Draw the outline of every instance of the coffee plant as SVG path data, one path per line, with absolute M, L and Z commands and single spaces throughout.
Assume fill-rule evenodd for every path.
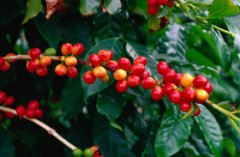
M 171 156 L 178 157 L 238 157 L 240 153 L 240 77 L 240 0 L 75 0 L 10 0 L 0 2 L 0 79 L 0 156 L 7 157 L 50 157 L 54 156 L 67 157 L 165 157 Z

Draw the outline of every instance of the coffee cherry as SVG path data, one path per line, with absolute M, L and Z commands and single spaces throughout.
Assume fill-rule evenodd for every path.
M 66 75 L 67 71 L 67 67 L 66 66 L 62 64 L 58 64 L 55 68 L 55 72 L 57 74 L 55 75 L 62 76 Z
M 199 116 L 201 112 L 200 108 L 198 107 L 197 111 L 195 112 L 194 116 Z
M 208 82 L 204 88 L 202 88 L 210 94 L 212 91 L 212 85 Z
M 25 114 L 25 107 L 21 105 L 20 105 L 16 107 L 16 112 L 19 118 L 22 118 Z
M 15 117 L 15 115 L 14 114 L 9 112 L 5 112 L 5 117 L 9 119 L 11 119 Z
M 93 71 L 86 71 L 88 72 L 84 73 L 83 78 L 84 82 L 88 84 L 93 84 L 95 82 L 96 78 L 93 73 Z
M 35 70 L 40 67 L 40 63 L 39 59 L 33 59 L 35 60 L 31 60 L 27 63 L 28 65 L 27 64 L 28 68 L 32 71 L 36 71 Z
M 108 50 L 100 50 L 97 55 L 98 55 L 98 56 L 102 62 L 106 62 L 112 59 L 113 58 L 113 54 L 112 51 Z
M 169 69 L 168 72 L 163 75 L 163 79 L 165 83 L 169 82 L 173 82 L 174 78 L 175 80 L 176 75 L 176 71 L 172 69 Z
M 30 56 L 32 60 L 36 59 L 40 57 L 41 51 L 39 48 L 33 48 L 28 51 L 28 55 Z
M 130 75 L 129 77 L 128 75 L 127 82 L 128 86 L 131 87 L 137 87 L 141 82 L 140 77 L 135 75 Z
M 208 81 L 204 76 L 199 75 L 195 77 L 193 81 L 193 85 L 197 88 L 203 88 L 207 85 Z
M 166 5 L 168 2 L 168 0 L 157 0 L 158 5 Z
M 126 70 L 129 70 L 131 67 L 131 63 L 129 59 L 124 57 L 123 57 L 119 59 L 118 62 L 119 68 Z
M 4 102 L 4 105 L 7 106 L 11 106 L 14 102 L 15 101 L 13 96 L 7 96 Z
M 78 71 L 76 67 L 72 66 L 70 66 L 69 68 L 68 66 L 67 75 L 69 78 L 74 78 L 78 76 Z
M 178 73 L 175 75 L 175 79 L 174 77 L 173 82 L 175 85 L 179 85 L 182 75 L 183 74 Z
M 160 20 L 160 28 L 165 28 L 169 22 L 168 18 L 164 17 L 161 17 Z
M 174 2 L 175 1 L 171 0 L 170 1 L 169 0 L 167 4 L 169 8 L 170 8 L 174 7 Z
M 181 92 L 177 90 L 174 90 L 170 92 L 168 96 L 168 98 L 169 98 L 171 102 L 177 104 L 181 102 Z
M 101 61 L 99 57 L 97 57 L 99 56 L 95 54 L 91 54 L 91 56 L 90 54 L 88 59 L 90 63 L 93 67 L 99 66 L 101 63 Z
M 154 7 L 149 6 L 148 9 L 149 14 L 153 15 L 153 16 L 157 14 L 159 10 L 159 7 L 158 6 L 154 6 Z
M 169 69 L 168 63 L 164 61 L 160 61 L 157 65 L 157 70 L 159 74 L 163 75 L 167 73 Z
M 131 67 L 131 74 L 139 76 L 141 76 L 144 71 L 145 71 L 145 67 L 144 64 L 140 63 L 136 64 L 133 64 Z
M 43 77 L 47 75 L 48 73 L 48 69 L 44 66 L 39 66 L 41 67 L 37 68 L 36 73 L 39 77 Z
M 82 157 L 83 153 L 81 149 L 77 148 L 72 151 L 74 152 L 72 152 L 74 157 Z
M 141 78 L 150 77 L 151 76 L 149 71 L 146 70 L 142 73 Z
M 55 56 L 57 53 L 56 49 L 54 48 L 47 48 L 46 50 L 45 48 L 44 55 L 51 56 Z
M 148 0 L 148 6 L 153 7 L 157 6 L 158 5 L 157 0 Z
M 102 78 L 106 76 L 107 74 L 107 70 L 102 66 L 98 66 L 94 68 L 93 71 L 94 76 L 98 78 Z
M 30 109 L 37 110 L 39 107 L 40 106 L 39 101 L 35 100 L 31 100 L 27 105 L 27 108 Z
M 71 66 L 76 66 L 78 62 L 76 57 L 72 56 L 68 56 L 70 57 L 66 57 L 65 60 L 65 64 L 70 67 Z
M 147 61 L 146 57 L 142 56 L 138 56 L 134 61 L 133 65 L 134 64 L 139 64 L 140 63 L 144 65 L 144 67 L 147 63 Z
M 90 148 L 86 148 L 83 153 L 84 155 L 84 157 L 92 157 L 94 153 Z
M 0 57 L 0 66 L 4 65 L 4 63 L 5 61 L 3 57 Z
M 173 91 L 175 86 L 177 85 L 173 84 L 175 83 L 169 82 L 163 85 L 165 86 L 163 88 L 164 94 L 169 95 L 171 91 Z
M 163 90 L 160 86 L 156 86 L 152 89 L 151 94 L 151 96 L 152 100 L 157 101 L 161 100 L 161 99 L 163 96 Z
M 40 119 L 41 118 L 43 117 L 43 111 L 41 109 L 37 109 L 36 111 L 35 109 L 35 117 Z
M 4 72 L 9 71 L 11 66 L 6 60 L 2 66 L 0 66 L 0 70 Z
M 3 118 L 3 116 L 1 112 L 0 114 L 0 120 L 4 119 Z
M 61 46 L 61 50 L 62 54 L 66 56 L 71 54 L 72 52 L 72 45 L 69 43 L 65 43 Z
M 204 102 L 208 99 L 209 95 L 210 94 L 206 93 L 208 92 L 202 89 L 197 89 L 196 92 L 196 99 L 200 102 Z
M 85 48 L 83 44 L 79 43 L 77 43 L 73 45 L 72 48 L 72 54 L 76 56 L 77 56 L 81 55 L 84 51 Z
M 120 80 L 122 81 L 117 81 L 115 88 L 116 88 L 117 92 L 122 93 L 126 92 L 128 88 L 128 85 L 126 80 Z
M 154 88 L 156 84 L 156 80 L 154 78 L 150 77 L 145 77 L 144 79 L 143 77 L 142 83 L 142 87 L 145 89 L 150 89 Z
M 111 71 L 116 71 L 119 67 L 118 62 L 113 60 L 110 60 L 106 62 L 106 67 Z
M 184 112 L 188 112 L 191 108 L 191 104 L 188 102 L 183 101 L 183 103 L 182 101 L 179 105 L 180 110 Z
M 180 81 L 180 85 L 182 85 L 184 87 L 190 86 L 192 84 L 193 80 L 194 79 L 192 75 L 188 73 L 184 73 L 186 74 L 183 74 L 181 80 Z
M 114 74 L 113 74 L 115 79 L 119 81 L 122 80 L 124 80 L 127 76 L 127 72 L 126 71 L 122 69 L 119 69 L 115 71 Z
M 7 62 L 12 63 L 16 62 L 18 60 L 14 59 L 5 59 Z M 12 57 L 17 55 L 13 53 L 9 53 L 5 56 L 8 57 Z
M 51 62 L 51 58 L 47 56 L 44 56 L 40 58 L 40 63 L 41 65 L 46 67 L 49 66 L 50 66 Z
M 184 99 L 185 100 L 189 102 L 193 101 L 195 98 L 195 89 L 192 87 L 189 86 L 185 88 L 182 94 L 182 95 Z
M 106 75 L 102 78 L 98 78 L 103 82 L 108 82 L 110 79 L 108 75 Z
M 0 92 L 0 104 L 4 102 L 6 100 L 7 96 L 5 92 L 1 91 Z
M 25 116 L 28 118 L 34 118 L 35 116 L 35 111 L 37 110 L 33 109 L 27 109 L 25 113 Z

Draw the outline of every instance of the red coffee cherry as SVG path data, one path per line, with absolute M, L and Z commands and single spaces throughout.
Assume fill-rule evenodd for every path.
M 40 67 L 40 63 L 39 59 L 33 59 L 35 60 L 30 60 L 27 64 L 28 68 L 32 71 L 34 71 L 38 68 Z
M 110 79 L 108 75 L 104 76 L 106 77 L 100 78 L 99 79 L 103 82 L 108 82 Z
M 62 64 L 58 64 L 55 68 L 55 74 L 59 76 L 63 76 L 66 75 L 67 71 L 67 67 L 66 66 Z
M 72 52 L 72 45 L 69 43 L 64 43 L 61 47 L 61 51 L 63 55 L 67 55 L 66 56 L 71 54 Z
M 195 89 L 194 88 L 189 86 L 190 87 L 186 87 L 183 92 L 182 95 L 184 99 L 185 100 L 189 102 L 193 101 L 195 98 Z
M 81 55 L 84 51 L 85 48 L 83 44 L 79 43 L 77 43 L 73 45 L 72 48 L 72 54 L 76 56 L 77 56 Z
M 33 48 L 28 51 L 28 55 L 30 56 L 32 60 L 36 59 L 40 57 L 41 51 L 39 48 Z
M 27 70 L 31 73 L 35 72 L 36 69 L 31 69 L 29 66 L 29 60 L 26 64 L 26 66 Z
M 5 61 L 3 57 L 0 57 L 0 66 L 4 65 L 4 63 Z
M 151 76 L 149 71 L 146 70 L 142 73 L 141 78 L 150 77 Z
M 128 75 L 127 82 L 128 86 L 131 87 L 137 87 L 141 82 L 141 80 L 139 76 L 134 75 L 130 75 L 129 77 Z
M 4 72 L 9 71 L 11 66 L 6 60 L 2 66 L 0 66 L 0 70 Z
M 173 91 L 175 86 L 177 85 L 173 84 L 175 83 L 169 82 L 163 85 L 165 86 L 163 88 L 164 94 L 169 95 L 171 91 Z
M 0 104 L 4 102 L 6 100 L 7 96 L 5 92 L 1 91 L 0 92 Z
M 158 6 L 157 0 L 148 0 L 148 6 L 153 7 Z
M 15 115 L 14 114 L 9 112 L 5 112 L 5 117 L 9 119 L 15 118 L 14 117 Z
M 197 89 L 196 92 L 196 98 L 198 101 L 199 102 L 204 102 L 208 99 L 209 95 L 210 94 L 206 93 L 208 92 L 202 89 Z
M 8 57 L 12 57 L 17 55 L 13 53 L 9 53 L 5 56 Z M 7 62 L 12 63 L 16 62 L 16 59 L 9 59 L 11 60 L 6 59 Z
M 98 78 L 104 78 L 107 74 L 107 70 L 102 66 L 98 66 L 94 68 L 93 71 L 94 76 Z
M 43 111 L 41 109 L 37 109 L 35 112 L 35 117 L 40 119 L 41 118 L 43 117 Z
M 156 86 L 152 89 L 151 94 L 151 96 L 152 100 L 157 101 L 161 100 L 161 99 L 163 96 L 163 90 L 160 86 Z
M 112 59 L 113 58 L 113 54 L 112 51 L 108 50 L 100 50 L 97 55 L 98 55 L 98 56 L 102 62 L 106 62 Z
M 68 67 L 67 74 L 68 77 L 70 78 L 74 78 L 78 76 L 78 71 L 76 67 L 72 66 L 70 67 Z
M 117 92 L 122 93 L 126 92 L 128 88 L 128 85 L 126 80 L 120 80 L 122 81 L 117 81 L 116 85 L 115 86 Z
M 168 2 L 168 0 L 157 0 L 157 3 L 160 5 L 166 5 Z
M 144 79 L 143 77 L 142 83 L 142 87 L 145 89 L 150 89 L 154 88 L 156 84 L 156 80 L 154 78 L 150 77 L 145 77 Z
M 65 64 L 70 67 L 71 66 L 76 66 L 78 62 L 76 57 L 72 56 L 69 56 L 65 58 Z
M 119 81 L 122 80 L 124 80 L 127 76 L 127 72 L 125 70 L 121 69 L 117 69 L 114 73 L 115 74 L 113 74 L 115 79 Z
M 159 7 L 158 6 L 154 6 L 154 7 L 149 6 L 148 9 L 149 14 L 154 16 L 155 15 L 158 13 L 159 9 Z
M 174 84 L 178 86 L 180 83 L 180 79 L 181 81 L 182 74 L 178 73 L 175 75 L 175 77 L 173 81 Z
M 32 119 L 30 118 L 35 118 L 35 111 L 37 110 L 33 109 L 27 109 L 25 113 L 25 115 L 26 117 Z
M 0 120 L 4 119 L 3 118 L 3 116 L 1 112 L 0 114 Z
M 16 107 L 16 112 L 19 118 L 22 118 L 25 114 L 25 107 L 22 105 L 20 105 Z
M 27 105 L 28 109 L 30 109 L 37 110 L 39 107 L 40 106 L 39 101 L 35 100 L 31 100 Z
M 37 68 L 36 73 L 39 77 L 43 77 L 47 75 L 48 73 L 48 69 L 44 66 L 39 66 L 41 67 Z
M 83 78 L 84 82 L 88 84 L 93 84 L 95 82 L 96 78 L 93 73 L 93 71 L 86 71 L 88 72 L 84 73 Z
M 101 63 L 101 61 L 99 57 L 97 57 L 99 56 L 95 54 L 91 54 L 91 56 L 90 54 L 88 59 L 90 63 L 93 67 L 99 66 Z
M 133 65 L 134 64 L 139 64 L 140 63 L 144 65 L 144 67 L 147 63 L 147 61 L 146 57 L 142 56 L 138 56 L 134 61 Z
M 161 17 L 160 20 L 160 28 L 165 28 L 169 22 L 168 18 L 164 17 Z
M 129 70 L 131 67 L 131 63 L 129 59 L 125 57 L 123 57 L 119 59 L 118 62 L 119 68 L 126 70 Z
M 169 9 L 170 8 L 174 7 L 174 1 L 170 0 L 172 1 L 168 1 L 167 6 L 168 4 Z
M 4 102 L 5 106 L 11 106 L 14 102 L 15 101 L 13 96 L 7 96 Z
M 119 67 L 118 62 L 113 60 L 110 60 L 106 62 L 106 67 L 111 71 L 117 71 L 115 70 L 119 69 Z
M 183 103 L 182 101 L 179 105 L 181 106 L 179 106 L 180 110 L 184 112 L 188 112 L 191 108 L 191 104 L 188 102 L 183 101 Z
M 41 65 L 46 67 L 49 66 L 50 66 L 51 62 L 51 58 L 48 56 L 44 56 L 40 58 L 40 63 Z
M 169 70 L 169 68 L 168 63 L 164 61 L 160 61 L 157 65 L 157 69 L 158 73 L 162 75 L 166 74 Z
M 168 96 L 168 98 L 169 98 L 171 102 L 177 104 L 181 102 L 181 92 L 177 90 L 174 90 L 170 92 Z
M 207 84 L 203 89 L 209 93 L 209 95 L 212 91 L 212 85 L 208 82 Z
M 169 71 L 163 75 L 163 79 L 165 83 L 169 82 L 173 82 L 176 76 L 176 71 L 172 69 L 169 69 Z
M 197 111 L 195 112 L 194 116 L 199 116 L 201 112 L 200 108 L 198 107 Z
M 199 75 L 195 77 L 193 81 L 193 85 L 197 88 L 203 88 L 207 85 L 208 81 L 207 78 L 206 78 L 203 76 Z
M 145 71 L 145 67 L 144 64 L 140 63 L 136 64 L 133 64 L 131 67 L 131 74 L 139 76 L 141 76 L 144 71 Z

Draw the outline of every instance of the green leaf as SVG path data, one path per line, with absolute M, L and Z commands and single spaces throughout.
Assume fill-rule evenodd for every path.
M 230 139 L 228 138 L 224 138 L 223 141 L 223 147 L 226 152 L 227 152 L 230 157 L 234 157 L 236 152 L 236 146 L 234 142 Z
M 195 117 L 195 119 L 197 123 L 202 131 L 205 139 L 209 147 L 212 152 L 216 157 L 220 157 L 221 156 L 222 148 L 222 143 L 223 139 L 221 130 L 219 125 L 214 116 L 209 112 L 207 108 L 206 109 L 203 105 L 199 105 L 200 109 L 201 109 L 201 113 L 199 116 Z
M 183 146 L 191 134 L 191 129 L 193 124 L 193 120 L 191 119 L 181 120 L 182 115 L 179 110 L 176 106 L 173 106 L 173 107 L 169 109 L 165 112 L 163 116 L 161 125 L 156 135 L 155 144 L 155 151 L 157 155 L 157 157 L 160 157 L 171 156 L 178 152 Z
M 195 146 L 191 143 L 190 142 L 186 142 L 183 147 L 184 153 L 186 156 L 200 157 L 200 155 L 198 151 Z
M 123 56 L 124 49 L 120 38 L 110 38 L 99 42 L 86 53 L 85 60 L 88 60 L 88 56 L 93 53 L 97 53 L 100 50 L 105 49 L 110 50 L 112 51 L 114 55 L 114 59 L 117 59 L 121 57 L 119 56 Z M 98 93 L 102 91 L 112 84 L 114 81 L 114 80 L 110 78 L 110 81 L 107 83 L 101 82 L 100 80 L 96 79 L 95 83 L 90 85 L 86 84 L 81 77 L 82 87 L 83 85 L 84 99 L 85 103 L 87 103 L 89 97 Z M 93 68 L 87 67 L 89 66 L 84 66 L 81 71 L 80 77 L 81 76 L 83 76 L 86 71 Z
M 234 33 L 235 33 L 234 44 L 235 47 L 238 52 L 240 51 L 240 43 L 239 45 L 240 41 L 240 28 L 239 30 L 238 25 L 235 24 L 236 20 L 231 18 L 225 18 L 225 22 L 229 30 L 230 31 Z
M 80 3 L 79 9 L 81 13 L 81 14 L 85 15 L 89 15 L 97 13 L 97 10 L 100 6 L 101 2 L 101 0 L 81 0 Z
M 104 0 L 104 6 L 108 13 L 112 15 L 117 13 L 120 12 L 122 5 L 120 0 Z
M 26 23 L 31 19 L 38 15 L 42 10 L 42 5 L 41 0 L 28 0 L 27 5 L 27 12 L 24 19 L 22 23 Z
M 109 120 L 113 121 L 119 117 L 123 110 L 126 104 L 126 100 L 114 90 L 113 92 L 112 88 L 109 88 L 108 90 L 98 95 L 97 104 L 97 108 L 98 112 L 106 116 Z
M 234 105 L 229 102 L 231 101 L 224 101 L 217 104 L 217 105 L 224 109 L 228 110 L 229 111 L 234 111 L 236 109 Z
M 9 132 L 6 132 L 1 126 L 0 129 L 0 152 L 1 156 L 6 157 L 15 157 L 15 149 L 11 139 L 8 133 Z
M 214 0 L 211 6 L 210 5 L 209 13 L 207 18 L 210 19 L 217 18 L 221 17 L 234 15 L 238 13 L 239 13 L 239 9 L 238 6 L 234 5 L 232 2 L 232 0 Z

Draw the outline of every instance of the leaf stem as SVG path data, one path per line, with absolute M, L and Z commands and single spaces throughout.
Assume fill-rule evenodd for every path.
M 235 38 L 235 34 L 232 32 L 226 30 L 217 26 L 212 24 L 211 26 L 216 29 L 220 31 L 233 37 L 234 38 Z

